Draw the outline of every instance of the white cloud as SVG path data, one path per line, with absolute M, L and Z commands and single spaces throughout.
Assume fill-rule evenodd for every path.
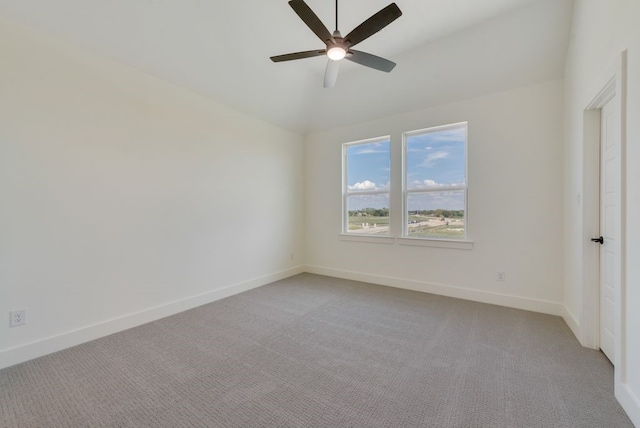
M 453 183 L 447 184 L 439 183 L 433 180 L 429 179 L 423 180 L 415 180 L 409 183 L 409 189 L 429 189 L 441 187 L 461 187 L 464 185 L 461 183 Z
M 419 166 L 424 167 L 430 167 L 434 165 L 437 160 L 445 159 L 449 157 L 449 152 L 442 151 L 438 151 L 433 153 L 428 154 L 423 163 Z
M 444 184 L 442 184 L 430 179 L 426 179 L 424 180 L 415 180 L 410 183 L 409 186 L 410 189 L 418 189 L 433 188 L 447 186 Z
M 364 180 L 366 181 L 356 183 L 353 185 L 348 186 L 348 189 L 353 191 L 354 190 L 378 190 L 378 189 L 375 183 L 368 180 Z
M 440 187 L 444 185 L 439 183 L 438 183 L 433 180 L 427 179 L 425 180 L 414 180 L 411 184 L 410 188 L 427 188 Z
M 373 182 L 368 180 L 362 182 L 358 182 L 353 185 L 348 185 L 348 190 L 353 191 L 382 190 L 388 190 L 390 187 L 390 183 L 389 181 L 383 185 L 380 186 Z

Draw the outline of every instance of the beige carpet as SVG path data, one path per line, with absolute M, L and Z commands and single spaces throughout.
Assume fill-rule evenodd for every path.
M 552 316 L 308 274 L 303 274 L 183 313 L 0 371 L 0 424 L 4 427 L 324 427 L 633 427 L 613 396 L 613 368 L 601 353 L 581 347 L 561 318 Z

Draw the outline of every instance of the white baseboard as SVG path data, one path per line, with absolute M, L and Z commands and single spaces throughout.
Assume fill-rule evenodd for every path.
M 307 265 L 305 271 L 311 273 L 339 278 L 359 281 L 398 288 L 435 294 L 450 297 L 531 311 L 559 316 L 562 314 L 562 305 L 559 303 L 490 292 L 419 281 L 364 273 L 325 267 Z
M 137 312 L 124 316 L 98 323 L 15 347 L 0 351 L 0 369 L 17 364 L 74 346 L 153 321 L 249 290 L 282 279 L 301 273 L 305 271 L 301 265 L 281 271 L 227 286 L 208 292 Z
M 561 315 L 572 332 L 581 344 L 580 324 L 576 318 L 570 310 L 564 305 L 562 305 L 561 310 Z
M 640 427 L 640 398 L 631 390 L 627 384 L 616 384 L 615 391 L 615 395 L 617 399 L 633 423 L 636 427 Z

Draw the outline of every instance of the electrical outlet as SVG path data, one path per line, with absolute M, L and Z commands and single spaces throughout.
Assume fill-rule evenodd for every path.
M 26 324 L 26 310 L 18 310 L 14 311 L 10 311 L 10 327 L 15 327 L 20 326 Z
M 496 281 L 504 282 L 505 280 L 505 272 L 503 271 L 497 271 L 496 274 Z

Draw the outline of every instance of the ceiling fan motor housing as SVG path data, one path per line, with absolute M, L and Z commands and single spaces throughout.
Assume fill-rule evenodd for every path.
M 343 59 L 346 55 L 348 50 L 345 45 L 344 40 L 338 30 L 333 32 L 333 40 L 327 40 L 327 56 L 332 60 L 339 60 Z

